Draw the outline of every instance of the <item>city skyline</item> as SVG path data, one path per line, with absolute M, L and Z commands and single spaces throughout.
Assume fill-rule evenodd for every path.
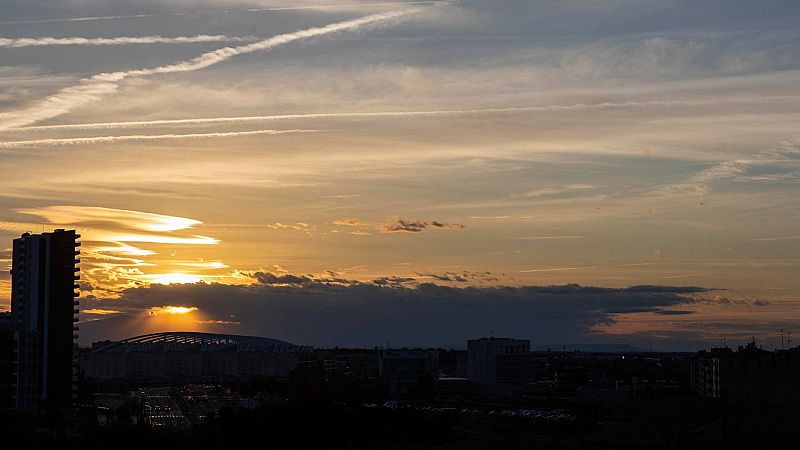
M 448 345 L 488 333 L 530 339 L 536 344 L 620 343 L 667 350 L 690 350 L 755 337 L 767 347 L 781 347 L 782 331 L 797 326 L 800 244 L 798 185 L 800 178 L 800 73 L 796 24 L 800 9 L 795 2 L 603 2 L 449 1 L 412 2 L 304 1 L 157 1 L 138 6 L 120 2 L 62 2 L 56 6 L 4 0 L 0 46 L 0 264 L 11 265 L 11 241 L 22 234 L 74 228 L 82 235 L 81 328 L 87 339 L 122 338 L 156 331 L 199 331 L 275 337 L 306 345 Z M 0 310 L 10 309 L 10 279 L 7 269 L 0 278 Z

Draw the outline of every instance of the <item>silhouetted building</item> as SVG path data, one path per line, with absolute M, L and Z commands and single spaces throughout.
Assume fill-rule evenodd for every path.
M 730 354 L 731 350 L 727 348 L 712 348 L 711 351 L 700 351 L 695 357 L 692 362 L 691 371 L 691 388 L 693 393 L 699 397 L 708 398 L 720 398 L 720 356 Z
M 468 341 L 468 379 L 475 384 L 482 393 L 491 394 L 499 394 L 506 393 L 530 380 L 531 365 L 530 340 L 491 337 Z
M 422 377 L 438 377 L 439 369 L 439 355 L 438 351 L 415 350 L 385 350 L 380 352 L 380 371 L 382 376 L 393 382 L 416 382 Z
M 389 382 L 390 396 L 395 397 L 401 397 L 411 395 L 419 395 L 426 396 L 432 394 L 439 376 L 439 352 L 424 350 L 381 350 L 379 364 L 381 376 Z
M 555 385 L 557 392 L 561 395 L 575 395 L 578 389 L 584 387 L 588 386 L 589 376 L 588 370 L 582 367 L 559 367 L 555 373 Z
M 578 387 L 576 390 L 576 399 L 580 402 L 591 404 L 602 408 L 609 409 L 619 408 L 624 405 L 629 398 L 630 394 L 628 387 L 615 380 L 590 380 L 587 386 Z
M 70 407 L 76 394 L 77 364 L 78 296 L 77 289 L 79 255 L 77 238 L 81 237 L 73 230 L 67 231 L 59 229 L 51 233 L 33 234 L 26 233 L 13 241 L 12 282 L 12 321 L 15 328 L 18 352 L 16 386 L 16 406 L 21 409 L 54 408 Z
M 761 405 L 799 404 L 800 400 L 800 347 L 786 350 L 769 351 L 758 348 L 754 341 L 744 347 L 739 347 L 736 352 L 726 348 L 714 348 L 710 352 L 702 351 L 695 356 L 692 365 L 692 391 L 699 396 L 709 398 L 725 398 L 729 403 L 754 406 Z
M 438 379 L 437 390 L 440 397 L 445 398 L 467 398 L 471 393 L 471 387 L 468 378 L 458 377 L 442 377 Z
M 7 409 L 16 407 L 16 380 L 17 372 L 16 368 L 17 364 L 16 358 L 17 354 L 13 323 L 10 312 L 0 313 L 0 409 Z
M 336 372 L 342 375 L 352 376 L 359 379 L 371 379 L 380 377 L 380 357 L 379 350 L 375 349 L 328 349 L 316 352 L 316 357 L 324 362 L 326 370 Z
M 440 350 L 439 362 L 441 374 L 442 377 L 449 378 L 467 378 L 468 354 L 467 350 L 458 350 L 453 349 L 449 350 Z
M 297 346 L 280 340 L 258 337 L 188 332 L 174 332 L 144 335 L 117 342 L 106 341 L 93 345 L 93 349 L 81 357 L 81 368 L 87 376 L 101 382 L 125 380 L 147 383 L 164 382 L 177 382 L 188 383 L 212 381 L 216 382 L 237 381 L 255 378 L 287 378 L 290 371 L 296 367 L 305 354 L 311 351 L 311 347 Z

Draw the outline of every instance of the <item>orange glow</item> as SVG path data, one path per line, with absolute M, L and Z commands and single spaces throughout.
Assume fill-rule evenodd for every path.
M 145 315 L 141 316 L 142 320 L 138 326 L 142 333 L 149 333 L 173 330 L 190 331 L 202 331 L 207 327 L 202 323 L 208 319 L 197 307 L 189 306 L 164 305 L 166 306 L 152 307 L 147 310 Z
M 163 306 L 161 307 L 153 307 L 149 309 L 149 315 L 154 316 L 158 316 L 166 314 L 171 315 L 183 315 L 191 313 L 199 309 L 195 307 L 173 306 Z
M 148 282 L 160 284 L 187 284 L 200 282 L 204 278 L 199 275 L 195 274 L 175 272 L 176 273 L 169 273 L 146 275 L 138 278 L 141 278 Z
M 116 314 L 121 313 L 121 311 L 102 309 L 84 309 L 86 310 L 81 310 L 80 312 L 85 314 L 100 315 L 105 315 Z

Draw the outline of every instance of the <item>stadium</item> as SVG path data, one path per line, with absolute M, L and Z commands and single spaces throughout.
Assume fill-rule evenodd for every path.
M 163 332 L 133 337 L 119 341 L 104 341 L 93 344 L 92 349 L 80 357 L 80 367 L 86 376 L 100 382 L 123 380 L 144 383 L 163 383 L 226 382 L 257 378 L 286 378 L 289 373 L 313 348 L 306 346 L 299 346 L 280 340 L 262 337 L 215 334 L 194 332 Z

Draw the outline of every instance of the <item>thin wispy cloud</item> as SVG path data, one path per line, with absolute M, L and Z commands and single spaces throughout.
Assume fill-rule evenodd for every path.
M 362 221 L 356 218 L 346 218 L 342 219 L 338 219 L 331 222 L 335 225 L 360 227 L 367 226 L 371 226 L 375 225 L 368 222 Z
M 743 103 L 783 103 L 800 101 L 800 96 L 776 96 L 774 97 L 725 98 L 694 100 L 690 99 L 655 101 L 583 103 L 572 104 L 495 108 L 484 108 L 449 110 L 388 111 L 366 112 L 313 113 L 225 117 L 150 120 L 144 121 L 107 122 L 29 126 L 0 127 L 0 131 L 27 131 L 82 129 L 83 130 L 125 128 L 191 125 L 223 123 L 315 119 L 358 118 L 385 118 L 474 115 L 571 112 L 623 108 L 685 106 L 700 106 L 718 104 Z
M 517 271 L 520 273 L 529 273 L 552 272 L 566 271 L 589 270 L 609 268 L 628 267 L 649 266 L 657 264 L 655 263 L 632 263 L 630 264 L 606 265 L 586 266 L 564 267 L 552 267 L 528 269 Z
M 294 133 L 314 133 L 323 131 L 321 130 L 253 130 L 251 131 L 223 132 L 205 133 L 177 134 L 149 135 L 130 135 L 65 138 L 42 139 L 19 141 L 0 142 L 0 149 L 13 149 L 44 146 L 63 146 L 86 145 L 118 142 L 135 141 L 168 140 L 193 139 L 204 138 L 222 138 L 267 135 L 296 134 Z
M 584 236 L 574 235 L 564 235 L 560 236 L 527 236 L 515 238 L 518 240 L 565 240 L 580 239 L 584 239 Z
M 663 194 L 677 194 L 702 195 L 710 192 L 712 184 L 717 182 L 745 177 L 751 169 L 758 166 L 793 163 L 800 163 L 800 144 L 786 142 L 776 147 L 761 151 L 746 158 L 739 158 L 720 162 L 698 172 L 693 175 L 687 180 L 660 188 L 656 193 Z M 763 173 L 760 178 L 775 178 Z M 789 175 L 788 179 L 797 178 Z M 785 177 L 777 177 L 781 179 Z
M 524 194 L 525 197 L 535 198 L 539 198 L 559 195 L 573 193 L 577 191 L 583 191 L 597 189 L 598 186 L 583 184 L 571 184 L 562 186 L 548 187 L 541 188 L 530 191 Z
M 800 240 L 800 235 L 796 236 L 787 236 L 771 237 L 753 239 L 756 241 L 775 241 L 796 240 Z
M 177 44 L 223 42 L 239 42 L 256 39 L 254 38 L 236 37 L 221 35 L 204 35 L 169 37 L 155 35 L 151 36 L 126 36 L 107 38 L 68 37 L 62 38 L 49 37 L 27 38 L 0 38 L 0 47 L 15 48 L 53 46 L 107 46 L 141 44 Z
M 113 297 L 118 286 L 133 286 L 150 283 L 194 282 L 203 279 L 215 279 L 220 277 L 213 273 L 229 266 L 216 259 L 172 259 L 165 261 L 155 249 L 142 247 L 169 248 L 174 249 L 183 246 L 215 246 L 221 241 L 213 237 L 189 233 L 193 228 L 203 225 L 201 221 L 192 218 L 133 210 L 91 206 L 67 205 L 56 205 L 34 208 L 18 208 L 13 211 L 19 214 L 41 217 L 47 223 L 47 227 L 74 228 L 80 231 L 82 243 L 81 254 L 82 289 L 91 290 L 94 296 Z M 0 229 L 19 231 L 37 229 L 42 224 L 30 223 L 0 223 Z
M 220 241 L 212 237 L 197 235 L 184 236 L 173 234 L 174 231 L 187 230 L 203 223 L 189 218 L 110 208 L 77 206 L 51 206 L 39 208 L 21 208 L 14 211 L 18 213 L 42 217 L 52 226 L 66 226 L 80 228 L 83 239 L 89 241 L 103 242 L 109 244 L 146 243 L 188 245 L 214 245 Z M 30 229 L 40 224 L 26 223 L 7 223 L 2 227 L 11 230 Z M 135 253 L 123 246 L 120 251 L 127 254 L 147 255 L 146 252 Z
M 13 210 L 19 214 L 35 215 L 41 217 L 52 223 L 70 225 L 100 222 L 109 222 L 126 228 L 157 232 L 176 231 L 191 228 L 202 223 L 198 220 L 182 217 L 129 210 L 111 208 L 87 206 L 59 205 L 35 208 L 20 208 Z
M 103 96 L 115 92 L 121 82 L 127 78 L 196 71 L 221 63 L 233 57 L 258 51 L 264 51 L 296 41 L 338 32 L 357 30 L 372 25 L 389 22 L 418 11 L 415 8 L 381 13 L 319 27 L 279 35 L 247 45 L 236 47 L 227 47 L 205 53 L 193 59 L 162 66 L 98 74 L 83 80 L 80 85 L 64 88 L 58 93 L 43 100 L 35 105 L 20 111 L 0 114 L 0 129 L 20 127 L 59 116 L 75 108 L 100 99 Z

